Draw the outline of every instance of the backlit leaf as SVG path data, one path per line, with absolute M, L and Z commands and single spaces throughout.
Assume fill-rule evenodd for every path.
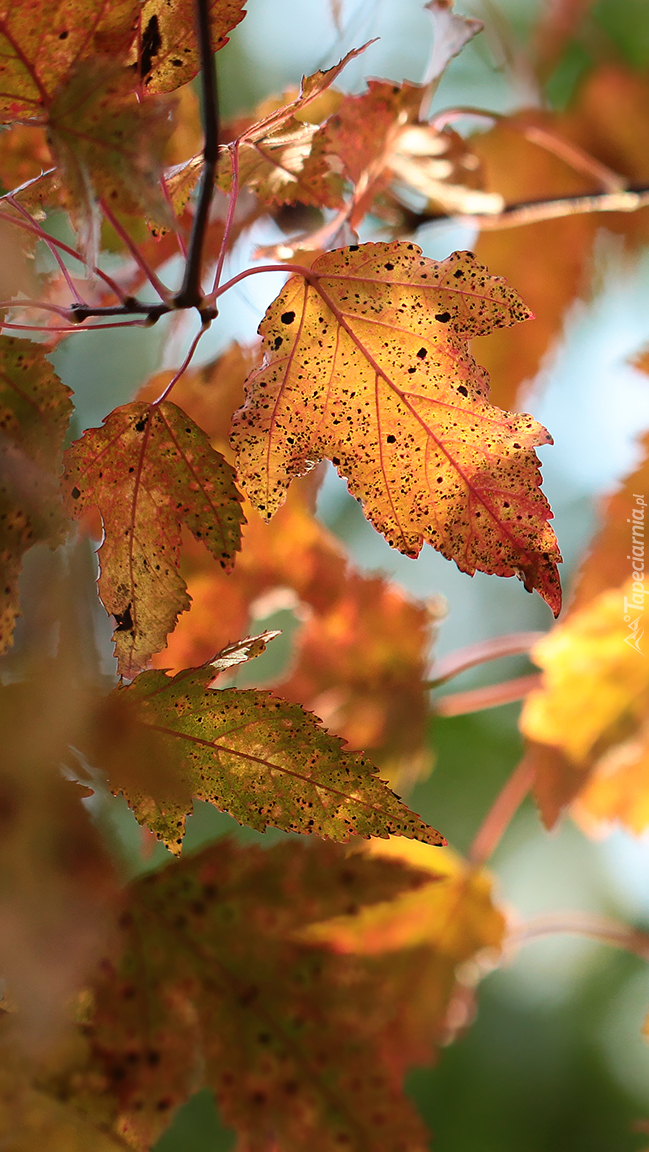
M 99 507 L 106 536 L 100 550 L 101 574 L 98 587 L 106 610 L 116 617 L 117 627 L 114 636 L 121 674 L 131 678 L 148 663 L 151 655 L 162 647 L 177 618 L 189 605 L 185 584 L 177 569 L 183 523 L 228 570 L 239 547 L 242 515 L 232 470 L 223 457 L 212 449 L 204 433 L 175 405 L 166 401 L 157 406 L 137 402 L 115 409 L 99 429 L 91 429 L 67 451 L 65 481 L 71 513 L 78 517 L 87 507 Z
M 419 962 L 416 950 L 403 959 L 341 956 L 325 948 L 297 943 L 291 936 L 311 921 L 391 898 L 422 883 L 421 873 L 393 861 L 373 860 L 316 842 L 311 850 L 290 842 L 264 852 L 225 841 L 131 887 L 129 906 L 122 920 L 122 953 L 119 961 L 105 960 L 94 987 L 94 1014 L 86 1028 L 94 1057 L 95 1090 L 119 1101 L 115 1128 L 137 1149 L 150 1149 L 177 1107 L 202 1085 L 213 1087 L 224 1121 L 237 1130 L 241 1147 L 257 1152 L 272 1146 L 291 1152 L 331 1152 L 344 1146 L 355 1152 L 421 1152 L 428 1146 L 423 1128 L 400 1090 L 403 1073 L 417 1055 L 408 1035 L 395 1036 L 409 971 Z
M 633 603 L 633 583 L 606 591 L 572 614 L 534 647 L 531 658 L 544 670 L 542 687 L 528 696 L 521 717 L 521 729 L 533 744 L 529 755 L 536 772 L 536 794 L 546 825 L 554 824 L 561 810 L 586 783 L 593 768 L 606 752 L 622 741 L 633 737 L 645 717 L 649 703 L 649 662 L 644 654 L 640 609 L 631 613 L 628 606 Z M 640 628 L 632 626 L 640 619 Z
M 171 227 L 173 221 L 159 184 L 167 142 L 173 130 L 170 104 L 165 101 L 139 103 L 132 86 L 132 75 L 108 61 L 96 60 L 78 65 L 66 84 L 57 90 L 51 106 L 48 128 L 53 155 L 63 177 L 65 204 L 84 219 L 86 230 L 90 229 L 96 201 L 102 197 L 113 210 L 152 217 Z
M 363 748 L 385 776 L 395 783 L 411 782 L 426 774 L 431 762 L 428 744 L 429 693 L 425 687 L 433 629 L 436 619 L 435 607 L 408 598 L 397 584 L 390 584 L 384 579 L 347 571 L 338 597 L 328 611 L 312 615 L 303 625 L 296 640 L 296 658 L 289 675 L 274 691 L 317 712 L 329 730 L 341 736 L 353 747 Z
M 373 858 L 400 860 L 430 873 L 431 882 L 413 892 L 405 892 L 392 901 L 361 909 L 355 918 L 345 915 L 307 927 L 299 933 L 299 939 L 327 945 L 344 954 L 397 957 L 400 951 L 411 948 L 419 949 L 419 965 L 411 974 L 410 988 L 401 1023 L 419 1043 L 422 1053 L 447 1041 L 471 1020 L 473 989 L 480 978 L 497 961 L 506 931 L 505 917 L 494 903 L 492 896 L 492 880 L 488 874 L 475 868 L 449 849 L 442 853 L 426 845 L 395 838 L 385 841 L 372 841 L 369 850 Z
M 473 37 L 483 29 L 483 23 L 479 20 L 453 13 L 453 0 L 429 0 L 424 6 L 431 18 L 433 25 L 433 47 L 426 74 L 426 82 L 429 83 L 440 78 L 449 63 Z
M 43 348 L 24 340 L 1 336 L 0 345 L 0 516 L 0 651 L 5 650 L 12 641 L 15 619 L 18 613 L 18 581 L 24 553 L 35 543 L 45 542 L 55 547 L 64 540 L 65 525 L 58 487 L 58 477 L 61 467 L 63 442 L 72 410 L 71 392 L 60 380 L 47 360 Z
M 196 7 L 193 0 L 144 0 L 140 13 L 141 29 L 139 48 L 139 69 L 145 89 L 152 93 L 170 92 L 192 80 L 200 71 L 200 56 L 196 33 Z M 228 33 L 246 16 L 243 7 L 245 0 L 210 0 L 211 47 L 216 52 L 228 42 Z
M 133 37 L 139 4 L 133 0 L 112 0 L 109 6 L 103 0 L 57 0 L 45 3 L 39 0 L 29 4 L 4 1 L 0 6 L 0 118 L 3 122 L 38 115 L 49 106 L 56 90 L 79 61 L 95 55 L 119 58 L 127 49 Z
M 534 446 L 549 442 L 548 434 L 532 417 L 502 412 L 488 404 L 487 377 L 468 353 L 467 339 L 528 318 L 527 309 L 503 281 L 493 277 L 468 254 L 454 254 L 441 264 L 424 258 L 415 244 L 366 244 L 329 253 L 315 261 L 309 282 L 294 276 L 268 311 L 259 329 L 265 340 L 266 362 L 248 381 L 246 406 L 234 417 L 231 440 L 238 453 L 238 475 L 251 501 L 268 520 L 282 503 L 291 479 L 308 471 L 318 459 L 330 458 L 364 507 L 367 516 L 393 547 L 415 558 L 426 541 L 470 575 L 477 569 L 505 576 L 520 575 L 529 590 L 536 586 L 557 614 L 560 606 L 556 540 L 547 522 L 552 513 L 539 488 L 540 478 Z
M 262 831 L 271 826 L 345 842 L 352 836 L 400 834 L 434 844 L 445 843 L 439 833 L 419 820 L 379 778 L 375 766 L 360 753 L 344 751 L 340 740 L 324 731 L 315 716 L 266 692 L 209 689 L 215 672 L 210 666 L 187 670 L 170 679 L 161 671 L 143 673 L 128 687 L 118 687 L 113 695 L 126 698 L 143 726 L 154 730 L 165 754 L 173 758 L 179 779 L 189 785 L 192 795 L 230 813 L 241 823 Z M 161 792 L 151 798 L 127 796 L 139 821 L 146 824 L 175 854 L 181 851 L 187 807 Z

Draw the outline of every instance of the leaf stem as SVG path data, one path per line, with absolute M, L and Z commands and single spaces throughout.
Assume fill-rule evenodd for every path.
M 433 702 L 433 710 L 437 716 L 450 717 L 468 714 L 500 706 L 520 700 L 541 683 L 541 673 L 533 673 L 495 684 L 443 696 Z
M 239 190 L 239 164 L 238 141 L 234 141 L 229 147 L 231 168 L 231 187 L 228 208 L 223 237 L 220 249 L 211 295 L 214 296 L 219 286 L 221 276 L 226 254 L 229 239 L 234 219 Z
M 70 246 L 45 232 L 37 222 L 18 218 L 0 210 L 0 218 L 4 219 L 17 226 L 34 234 L 48 245 L 52 245 L 71 256 L 86 268 L 90 267 L 81 254 Z M 107 284 L 119 300 L 123 301 L 127 299 L 126 294 L 110 276 L 98 267 L 93 267 L 89 269 Z
M 173 300 L 177 308 L 197 308 L 209 319 L 214 318 L 214 310 L 205 307 L 201 284 L 204 242 L 214 188 L 214 182 L 219 152 L 219 119 L 215 59 L 211 41 L 210 12 L 209 0 L 197 0 L 198 33 L 201 61 L 202 110 L 204 133 L 203 157 L 204 161 L 202 179 L 191 232 L 188 255 L 182 287 Z
M 136 263 L 160 298 L 166 303 L 170 303 L 172 294 L 159 279 L 154 271 L 150 267 L 137 246 L 112 211 L 106 202 L 102 197 L 100 204 L 103 212 L 117 234 L 122 240 L 130 252 Z
M 210 326 L 211 321 L 208 320 L 203 322 L 199 331 L 192 342 L 185 358 L 180 367 L 158 398 L 152 403 L 152 407 L 156 407 L 162 403 L 185 372 L 190 364 L 200 340 Z
M 44 240 L 51 254 L 56 261 L 67 285 L 76 303 L 82 305 L 84 302 L 80 296 L 58 249 L 50 237 L 44 234 Z M 25 207 L 18 202 L 12 194 L 8 194 L 4 198 L 27 220 L 31 223 L 36 224 L 35 220 Z
M 527 943 L 535 939 L 564 933 L 589 937 L 600 942 L 616 946 L 639 956 L 645 960 L 649 960 L 649 934 L 612 919 L 582 912 L 569 911 L 552 913 L 532 918 L 511 927 L 508 937 L 508 942 L 514 945 Z
M 546 635 L 543 631 L 530 631 L 503 635 L 485 640 L 452 653 L 438 661 L 432 669 L 433 678 L 423 683 L 425 688 L 434 689 L 441 686 L 449 680 L 467 670 L 480 664 L 504 657 L 528 653 L 531 647 Z
M 508 779 L 485 817 L 474 839 L 469 852 L 469 860 L 476 866 L 480 866 L 492 856 L 513 817 L 532 786 L 534 778 L 534 771 L 523 759 Z

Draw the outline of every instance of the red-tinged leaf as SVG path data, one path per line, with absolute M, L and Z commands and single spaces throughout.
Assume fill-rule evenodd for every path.
M 351 747 L 362 747 L 388 779 L 397 785 L 419 779 L 430 766 L 431 755 L 428 741 L 429 693 L 425 685 L 434 623 L 437 615 L 433 607 L 411 599 L 395 584 L 391 584 L 381 577 L 369 577 L 347 570 L 341 584 L 339 597 L 326 612 L 312 615 L 297 635 L 295 656 L 288 679 L 274 687 L 278 695 L 296 701 L 319 714 L 328 729 L 345 739 Z
M 141 31 L 138 50 L 139 71 L 146 91 L 153 93 L 170 92 L 191 81 L 200 71 L 200 55 L 196 32 L 196 6 L 194 0 L 145 0 L 141 9 Z M 245 0 L 210 0 L 211 47 L 216 52 L 228 42 L 228 33 L 239 24 L 246 14 L 243 7 Z
M 3 131 L 1 136 L 2 146 L 0 157 L 0 181 L 3 187 L 3 192 L 8 192 L 53 166 L 53 159 L 47 143 L 45 130 L 41 127 L 22 125 L 15 125 Z
M 556 565 L 560 555 L 548 521 L 552 513 L 541 491 L 535 445 L 551 442 L 548 433 L 530 416 L 505 413 L 489 405 L 487 377 L 468 353 L 466 340 L 528 318 L 528 310 L 503 280 L 492 276 L 469 254 L 455 254 L 442 263 L 423 258 L 415 244 L 366 244 L 329 253 L 315 261 L 308 282 L 294 276 L 268 310 L 259 330 L 265 340 L 266 362 L 248 381 L 246 405 L 234 417 L 231 441 L 238 453 L 238 475 L 249 498 L 267 520 L 279 509 L 292 478 L 305 472 L 324 456 L 332 460 L 366 510 L 366 515 L 392 546 L 415 558 L 426 540 L 471 575 L 476 569 L 505 576 L 520 575 L 529 591 L 536 586 L 556 614 L 560 607 L 560 588 Z
M 604 221 L 602 217 L 576 217 L 544 221 L 508 229 L 482 232 L 476 244 L 476 256 L 495 272 L 516 285 L 534 313 L 535 323 L 524 330 L 496 334 L 480 348 L 480 356 L 491 376 L 493 401 L 501 407 L 517 410 L 524 401 L 523 385 L 529 385 L 536 375 L 544 357 L 560 334 L 567 310 L 572 300 L 587 290 L 593 238 Z M 567 162 L 526 136 L 526 132 L 543 131 L 562 134 L 555 117 L 533 110 L 499 123 L 489 132 L 473 137 L 471 144 L 484 169 L 487 190 L 501 195 L 507 204 L 583 194 L 593 190 L 593 178 L 571 169 Z
M 302 118 L 307 107 L 325 92 L 337 78 L 350 60 L 360 55 L 373 42 L 370 41 L 358 49 L 351 50 L 333 67 L 323 72 L 319 70 L 310 76 L 302 78 L 299 92 L 296 97 L 287 104 L 276 107 L 239 133 L 237 138 L 241 141 L 251 142 L 263 140 L 269 134 L 282 127 L 295 118 Z
M 55 547 L 64 540 L 65 525 L 58 487 L 58 477 L 61 467 L 63 442 L 72 411 L 71 392 L 60 380 L 47 360 L 44 349 L 25 340 L 1 336 L 0 341 L 0 541 L 0 652 L 11 644 L 18 607 L 18 581 L 24 553 L 34 544 L 44 541 Z
M 109 61 L 97 60 L 79 64 L 65 83 L 57 91 L 52 102 L 48 124 L 49 136 L 54 157 L 61 170 L 66 205 L 84 222 L 86 230 L 90 230 L 99 197 L 103 198 L 112 209 L 129 214 L 144 214 L 172 228 L 173 219 L 160 187 L 165 149 L 172 132 L 171 104 L 165 100 L 145 103 L 138 102 L 130 73 Z
M 324 152 L 321 130 L 315 124 L 289 119 L 280 127 L 258 139 L 244 139 L 239 146 L 239 179 L 241 186 L 252 190 L 264 205 L 279 205 L 296 202 L 330 208 L 340 207 L 342 203 L 342 180 L 332 171 Z M 229 157 L 226 153 L 219 167 L 218 185 L 224 192 L 231 189 L 231 171 Z
M 95 56 L 108 56 L 117 61 L 123 56 L 133 37 L 139 5 L 133 0 L 112 0 L 109 6 L 103 0 L 63 0 L 10 3 L 6 0 L 0 5 L 0 120 L 7 122 L 20 118 L 37 116 L 49 107 L 56 90 L 79 61 Z
M 162 647 L 177 618 L 189 605 L 185 584 L 177 568 L 183 523 L 228 570 L 240 545 L 242 513 L 231 467 L 210 445 L 204 433 L 175 405 L 166 401 L 157 406 L 135 402 L 114 410 L 100 429 L 91 429 L 67 451 L 65 481 L 71 515 L 78 516 L 88 507 L 98 506 L 104 523 L 105 540 L 100 549 L 101 571 L 99 590 L 105 608 L 118 620 L 114 636 L 121 674 L 130 677 L 147 664 L 151 655 Z
M 188 783 L 192 795 L 230 813 L 241 823 L 262 831 L 271 826 L 345 842 L 352 836 L 400 834 L 434 844 L 444 844 L 443 837 L 413 814 L 378 776 L 376 768 L 358 752 L 345 752 L 339 739 L 326 733 L 315 716 L 266 692 L 210 689 L 215 671 L 210 666 L 183 671 L 172 680 L 160 671 L 142 673 L 129 687 L 118 687 L 114 695 L 127 698 L 142 725 L 154 730 L 168 759 L 173 758 L 179 779 Z M 151 798 L 127 796 L 138 820 L 148 826 L 175 854 L 181 851 L 187 807 L 158 791 L 152 798 L 157 809 L 153 816 Z
M 96 1097 L 118 1105 L 114 1128 L 141 1152 L 152 1147 L 179 1105 L 203 1084 L 213 1089 L 224 1121 L 236 1129 L 241 1146 L 254 1152 L 278 1146 L 287 1152 L 333 1152 L 343 1146 L 353 1152 L 422 1152 L 428 1146 L 423 1129 L 401 1090 L 402 1072 L 424 1053 L 405 1027 L 397 1031 L 410 975 L 420 967 L 419 949 L 388 957 L 340 956 L 324 947 L 297 943 L 291 936 L 310 922 L 391 898 L 420 885 L 426 876 L 402 864 L 346 854 L 330 845 L 316 844 L 309 850 L 288 842 L 266 852 L 223 842 L 131 887 L 129 906 L 123 918 L 120 961 L 104 961 L 93 988 L 94 1011 L 85 1029 L 94 1057 L 88 1082 Z M 92 1108 L 92 1095 L 85 1094 L 86 1109 Z

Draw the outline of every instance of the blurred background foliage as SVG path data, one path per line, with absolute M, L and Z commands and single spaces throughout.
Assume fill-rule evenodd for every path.
M 649 1115 L 649 1051 L 639 1032 L 649 1003 L 649 976 L 641 960 L 585 940 L 558 936 L 530 943 L 481 984 L 477 1018 L 465 1035 L 444 1052 L 438 1067 L 413 1073 L 408 1088 L 432 1131 L 437 1152 L 534 1152 L 549 1148 L 577 1152 L 640 1151 L 648 1143 L 640 1122 Z M 545 489 L 555 511 L 557 535 L 565 557 L 564 585 L 595 525 L 597 500 L 636 463 L 635 436 L 649 425 L 649 382 L 628 360 L 649 342 L 649 252 L 632 261 L 607 233 L 595 251 L 592 300 L 574 305 L 565 319 L 563 338 L 545 360 L 527 405 L 552 432 L 556 446 L 542 449 Z M 430 26 L 419 0 L 342 0 L 338 28 L 328 0 L 249 0 L 248 15 L 217 59 L 223 116 L 252 108 L 263 97 L 299 83 L 300 75 L 334 63 L 347 50 L 375 36 L 379 39 L 344 73 L 345 86 L 359 91 L 365 75 L 420 81 L 430 52 Z M 435 97 L 435 109 L 457 103 L 506 112 L 532 104 L 564 108 L 596 60 L 611 59 L 643 73 L 649 69 L 649 4 L 644 0 L 606 0 L 582 5 L 585 17 L 548 68 L 542 91 L 533 85 L 526 55 L 544 4 L 541 0 L 463 0 L 457 10 L 483 19 L 486 29 L 450 66 Z M 600 842 L 588 841 L 569 820 L 548 836 L 529 802 L 517 814 L 492 862 L 499 900 L 523 916 L 574 908 L 613 915 L 649 929 L 649 842 L 617 833 Z M 328 473 L 320 495 L 319 513 L 363 570 L 383 570 L 421 598 L 442 593 L 449 609 L 439 633 L 439 654 L 502 632 L 550 627 L 549 612 L 538 597 L 526 597 L 519 583 L 479 575 L 470 580 L 429 548 L 416 563 L 392 551 L 370 527 L 336 475 Z M 521 755 L 516 705 L 431 724 L 430 739 L 437 760 L 432 774 L 413 789 L 409 804 L 444 832 L 453 846 L 465 852 L 485 813 Z M 90 334 L 62 344 L 51 359 L 77 396 L 79 426 L 96 425 L 115 404 L 124 403 L 154 370 L 179 363 L 185 334 L 177 328 L 169 348 L 165 321 L 152 330 Z M 228 295 L 220 319 L 201 347 L 200 361 L 210 360 L 233 339 L 252 340 L 261 313 L 283 280 L 270 276 L 251 279 Z M 210 1093 L 201 1092 L 179 1113 L 156 1152 L 226 1152 L 234 1138 L 221 1124 Z M 157 846 L 143 862 L 141 833 L 124 804 L 105 798 L 97 813 L 120 845 L 126 870 L 132 874 L 164 863 L 166 852 Z M 203 804 L 188 822 L 187 850 L 230 831 L 245 840 L 258 837 Z M 418 233 L 426 255 L 440 259 L 454 249 L 472 246 L 475 235 L 446 221 Z M 37 549 L 26 564 L 25 595 L 35 597 L 49 560 Z M 256 246 L 279 238 L 256 230 L 230 259 L 231 274 L 248 261 Z M 278 674 L 287 654 L 279 644 L 267 652 L 265 675 Z M 494 666 L 460 677 L 457 689 L 494 680 Z M 498 664 L 503 679 L 530 670 L 524 659 Z M 258 621 L 262 626 L 291 628 L 290 612 Z M 107 670 L 111 670 L 108 622 L 104 624 Z

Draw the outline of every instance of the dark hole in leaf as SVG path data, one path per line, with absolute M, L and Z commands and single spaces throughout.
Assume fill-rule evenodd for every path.
M 133 627 L 133 624 L 131 612 L 131 606 L 129 603 L 123 613 L 113 613 L 117 624 L 115 631 L 116 633 L 132 631 Z
M 153 14 L 150 19 L 142 35 L 141 53 L 140 60 L 140 73 L 143 78 L 151 72 L 153 59 L 158 53 L 162 44 L 157 16 Z

